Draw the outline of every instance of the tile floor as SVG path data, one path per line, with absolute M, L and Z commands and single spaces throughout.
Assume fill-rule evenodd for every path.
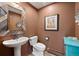
M 45 52 L 45 56 L 57 56 L 46 51 Z M 31 53 L 29 56 L 33 56 Z
M 57 56 L 46 51 L 45 52 L 45 56 Z

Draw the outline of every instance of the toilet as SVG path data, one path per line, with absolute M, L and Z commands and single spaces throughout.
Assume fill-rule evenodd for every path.
M 34 37 L 30 37 L 29 41 L 31 46 L 33 46 L 33 49 L 32 54 L 35 56 L 44 56 L 44 52 L 46 48 L 46 47 L 43 43 L 39 43 L 38 40 L 38 36 L 32 36 Z

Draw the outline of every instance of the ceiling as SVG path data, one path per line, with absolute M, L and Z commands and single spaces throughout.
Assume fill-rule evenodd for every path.
M 29 2 L 33 7 L 35 7 L 35 8 L 39 9 L 55 2 Z M 5 2 L 0 2 L 0 6 L 2 6 L 8 4 L 8 3 L 5 3 Z M 10 4 L 10 3 L 9 3 Z M 12 3 L 11 3 L 12 4 Z
M 29 2 L 31 5 L 38 9 L 39 9 L 50 4 L 55 3 L 53 2 Z
M 7 1 L 6 3 L 4 2 L 0 2 L 0 6 L 3 6 L 7 4 Z

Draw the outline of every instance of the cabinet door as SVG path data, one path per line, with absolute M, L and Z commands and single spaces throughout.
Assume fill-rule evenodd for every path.
M 28 41 L 27 43 L 21 46 L 22 47 L 21 50 L 21 54 L 22 56 L 26 56 L 32 54 L 32 47 L 29 43 Z
M 4 40 L 8 40 L 13 38 L 13 36 L 9 35 L 5 35 L 7 36 L 0 36 L 0 56 L 13 56 L 14 54 L 14 49 L 9 47 L 4 46 L 2 43 Z

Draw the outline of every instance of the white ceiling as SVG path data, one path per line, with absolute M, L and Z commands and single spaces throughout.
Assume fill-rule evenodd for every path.
M 39 9 L 50 4 L 55 3 L 53 2 L 29 2 L 31 5 L 38 9 Z

